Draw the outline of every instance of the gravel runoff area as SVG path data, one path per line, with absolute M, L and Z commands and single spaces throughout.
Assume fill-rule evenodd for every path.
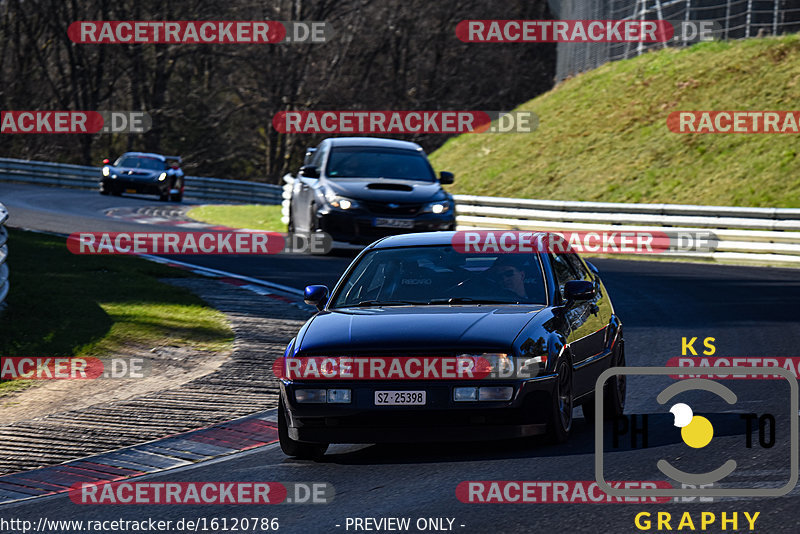
M 311 313 L 269 295 L 263 296 L 222 281 L 203 278 L 181 278 L 164 281 L 190 290 L 227 315 L 235 334 L 233 353 L 218 355 L 213 361 L 187 350 L 174 347 L 133 347 L 124 357 L 139 356 L 162 361 L 162 373 L 157 362 L 154 366 L 152 380 L 140 379 L 81 381 L 58 381 L 70 383 L 32 388 L 0 398 L 0 471 L 1 475 L 64 462 L 145 442 L 277 407 L 278 385 L 271 369 L 273 359 L 282 356 L 286 345 Z

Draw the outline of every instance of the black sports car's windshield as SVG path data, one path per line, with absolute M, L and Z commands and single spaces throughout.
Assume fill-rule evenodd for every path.
M 138 156 L 123 156 L 116 162 L 116 166 L 121 167 L 146 169 L 151 170 L 162 170 L 166 169 L 164 161 L 154 158 Z
M 333 147 L 328 160 L 326 173 L 329 178 L 380 178 L 403 179 L 430 182 L 435 181 L 435 176 L 426 158 L 421 152 L 409 150 L 382 148 L 358 147 Z
M 456 251 L 452 246 L 421 246 L 390 249 L 377 249 L 365 254 L 348 277 L 333 301 L 332 308 L 355 307 L 451 304 L 546 304 L 546 291 L 538 256 L 534 254 L 467 254 Z

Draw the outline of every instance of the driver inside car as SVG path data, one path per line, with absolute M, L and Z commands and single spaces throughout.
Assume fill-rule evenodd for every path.
M 488 273 L 490 277 L 505 289 L 512 292 L 524 300 L 529 300 L 529 296 L 525 286 L 526 274 L 524 260 L 517 258 L 512 254 L 501 254 L 494 262 Z

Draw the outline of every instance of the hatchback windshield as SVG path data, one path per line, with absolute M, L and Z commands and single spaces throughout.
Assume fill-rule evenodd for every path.
M 151 170 L 163 170 L 166 168 L 165 164 L 162 160 L 154 158 L 138 156 L 124 156 L 117 161 L 116 166 L 121 167 L 146 169 Z
M 409 150 L 380 148 L 358 147 L 333 147 L 327 165 L 326 173 L 329 178 L 386 178 L 415 180 L 432 182 L 436 179 L 433 171 L 425 156 L 421 152 Z
M 364 255 L 348 277 L 333 301 L 332 308 L 350 307 L 455 304 L 546 304 L 546 290 L 537 254 L 467 254 L 456 251 L 452 246 L 422 246 L 373 250 Z

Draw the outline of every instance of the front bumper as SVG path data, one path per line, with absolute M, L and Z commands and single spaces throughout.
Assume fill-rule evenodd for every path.
M 121 178 L 112 179 L 104 176 L 100 183 L 100 190 L 110 192 L 114 191 L 142 194 L 150 194 L 161 195 L 166 193 L 169 187 L 168 180 L 158 181 L 144 181 Z
M 362 210 L 351 212 L 329 210 L 318 212 L 317 216 L 321 230 L 331 235 L 333 240 L 357 244 L 369 244 L 378 239 L 392 235 L 421 232 L 455 230 L 456 225 L 454 213 L 434 214 L 430 213 L 418 214 L 412 217 L 397 217 L 390 215 L 375 215 Z M 413 222 L 413 226 L 408 228 L 376 226 L 376 219 L 394 219 Z
M 555 385 L 555 375 L 549 375 L 526 380 L 466 382 L 462 381 L 414 381 L 326 382 L 314 381 L 281 383 L 281 392 L 286 406 L 289 436 L 296 441 L 319 443 L 400 443 L 434 441 L 462 441 L 512 438 L 544 434 L 547 429 L 547 419 Z M 457 402 L 453 400 L 453 388 L 462 386 L 514 386 L 514 395 L 510 401 Z M 313 404 L 296 402 L 294 390 L 299 388 L 347 388 L 352 390 L 352 402 L 347 404 Z M 374 391 L 399 391 L 426 391 L 426 406 L 375 406 Z

